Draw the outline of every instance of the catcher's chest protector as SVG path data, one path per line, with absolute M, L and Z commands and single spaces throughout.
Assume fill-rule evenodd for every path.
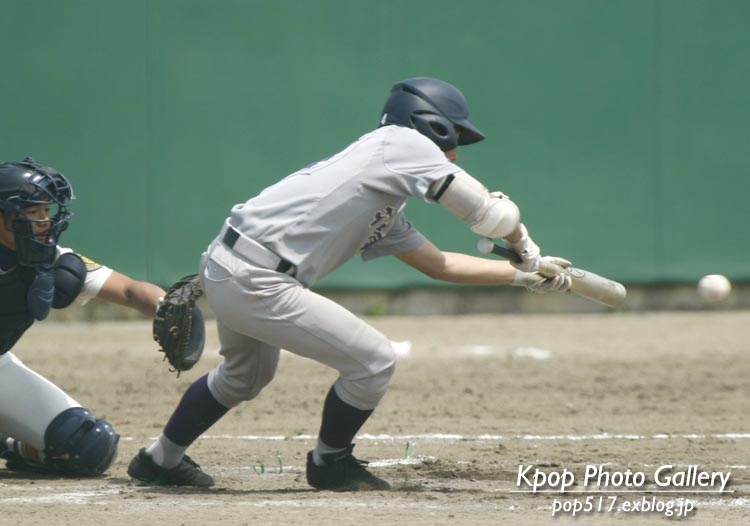
M 29 286 L 34 276 L 33 270 L 20 267 L 16 267 L 0 276 L 0 355 L 10 350 L 27 329 L 33 324 L 34 318 L 28 309 L 27 300 L 27 294 Z
M 35 270 L 29 267 L 17 266 L 6 272 L 0 272 L 0 355 L 10 350 L 34 321 L 34 317 L 29 309 L 28 299 L 29 288 L 36 274 Z M 67 283 L 63 283 L 61 288 L 67 292 L 70 299 L 66 305 L 70 303 L 80 291 L 81 287 L 71 291 L 71 286 Z M 55 286 L 60 278 L 60 274 L 55 275 Z M 55 295 L 55 301 L 59 301 L 57 291 Z M 85 275 L 78 277 L 85 280 Z

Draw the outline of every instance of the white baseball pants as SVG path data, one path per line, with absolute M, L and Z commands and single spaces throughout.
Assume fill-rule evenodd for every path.
M 200 274 L 207 301 L 217 317 L 218 331 L 223 362 L 209 373 L 208 386 L 215 398 L 225 407 L 233 407 L 242 401 L 254 398 L 273 379 L 278 362 L 280 349 L 320 362 L 339 371 L 340 375 L 334 386 L 337 394 L 346 403 L 360 410 L 374 410 L 385 393 L 395 366 L 396 356 L 389 339 L 341 306 L 304 287 L 291 276 L 260 267 L 244 259 L 216 239 L 202 257 Z

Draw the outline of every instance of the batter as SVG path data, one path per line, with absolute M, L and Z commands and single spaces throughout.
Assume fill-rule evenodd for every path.
M 352 453 L 352 440 L 385 395 L 397 361 L 390 339 L 342 307 L 309 289 L 316 283 L 358 253 L 365 261 L 390 254 L 433 278 L 456 283 L 521 285 L 538 292 L 566 291 L 571 281 L 563 273 L 549 280 L 537 274 L 541 253 L 520 221 L 519 208 L 503 193 L 490 194 L 485 187 L 455 164 L 457 146 L 475 143 L 485 138 L 468 119 L 468 107 L 461 91 L 438 79 L 414 78 L 395 84 L 383 110 L 379 128 L 363 136 L 337 154 L 295 172 L 244 203 L 235 205 L 200 261 L 200 275 L 207 300 L 216 315 L 223 362 L 188 388 L 159 438 L 131 461 L 128 471 L 132 478 L 148 484 L 211 486 L 215 481 L 184 454 L 188 446 L 231 408 L 258 395 L 274 377 L 281 348 L 324 364 L 340 372 L 325 400 L 317 445 L 307 456 L 307 481 L 312 487 L 325 490 L 387 490 L 390 484 L 371 473 Z M 440 251 L 411 224 L 403 213 L 409 197 L 443 205 L 474 232 L 487 237 L 502 238 L 522 256 L 517 264 Z M 570 264 L 556 257 L 558 264 Z

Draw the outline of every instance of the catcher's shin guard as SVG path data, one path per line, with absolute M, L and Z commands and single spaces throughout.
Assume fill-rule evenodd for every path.
M 107 421 L 95 417 L 86 409 L 78 407 L 65 410 L 61 413 L 50 423 L 45 432 L 45 438 L 44 463 L 53 471 L 63 474 L 83 476 L 95 476 L 103 474 L 113 462 L 116 456 L 119 437 Z

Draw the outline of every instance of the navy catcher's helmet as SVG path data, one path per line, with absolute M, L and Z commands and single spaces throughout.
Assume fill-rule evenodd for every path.
M 383 109 L 380 125 L 397 125 L 415 129 L 430 139 L 443 151 L 449 151 L 460 145 L 467 145 L 483 140 L 485 136 L 468 120 L 469 112 L 464 95 L 457 88 L 446 82 L 437 79 L 421 77 L 404 80 L 394 85 Z M 454 127 L 458 127 L 461 134 L 457 134 Z
M 69 182 L 63 175 L 53 168 L 40 165 L 28 156 L 22 161 L 0 163 L 0 211 L 13 213 L 12 223 L 5 225 L 13 231 L 17 255 L 19 264 L 27 266 L 51 265 L 56 255 L 56 248 L 61 233 L 67 228 L 69 220 L 72 215 L 68 210 L 67 203 L 74 198 L 73 189 Z M 23 212 L 23 208 L 36 205 L 47 205 L 51 207 L 49 220 L 28 218 Z M 34 232 L 34 222 L 44 226 L 43 232 Z

